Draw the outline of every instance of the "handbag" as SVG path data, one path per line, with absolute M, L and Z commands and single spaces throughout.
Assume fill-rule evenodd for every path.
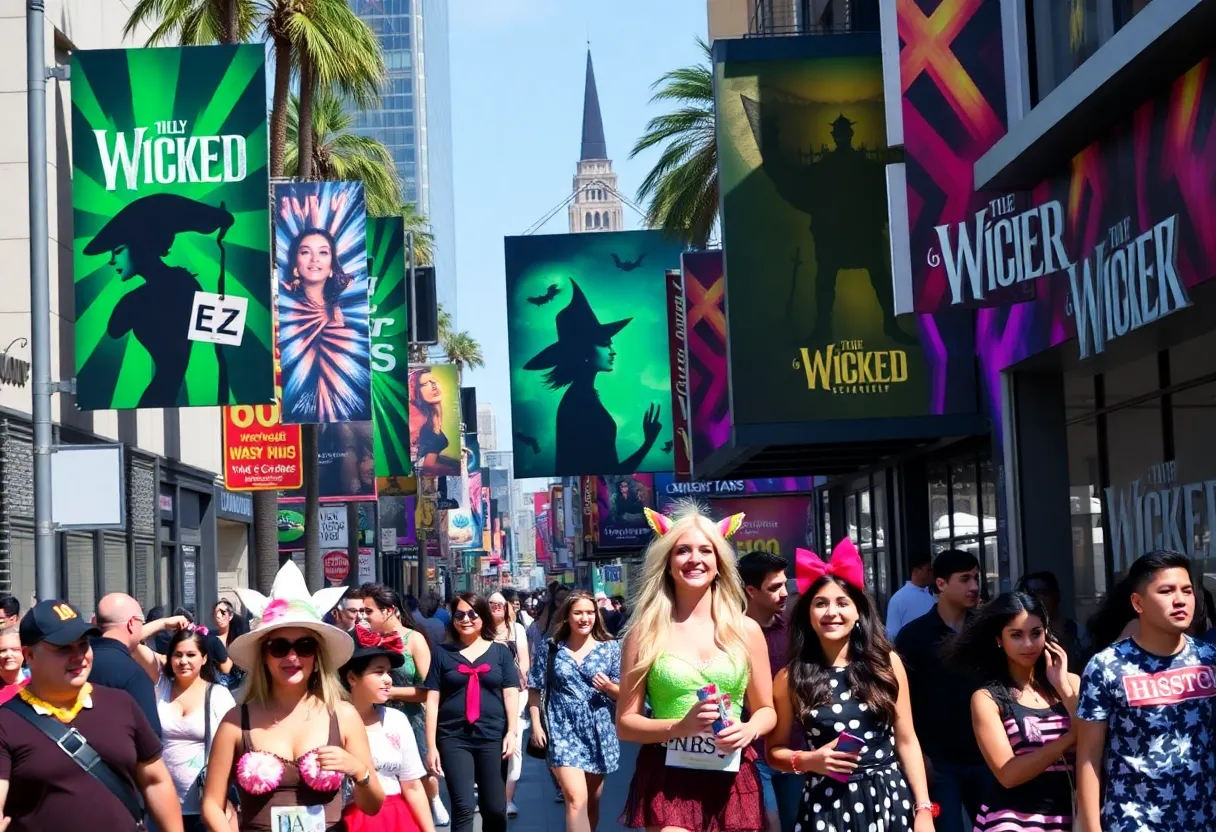
M 547 715 L 547 709 L 550 692 L 553 686 L 555 658 L 558 651 L 558 644 L 548 639 L 549 652 L 546 661 L 546 668 L 539 711 L 541 724 L 548 741 L 549 737 L 549 725 Z M 528 756 L 539 759 L 547 759 L 547 748 L 535 744 L 534 737 L 530 734 L 526 752 Z
M 140 829 L 144 829 L 144 809 L 141 796 L 88 742 L 86 738 L 73 727 L 62 723 L 53 717 L 40 715 L 24 700 L 15 697 L 7 706 L 16 714 L 41 732 L 73 760 L 80 768 L 100 782 L 111 794 L 121 802 L 131 815 Z
M 211 720 L 211 700 L 214 684 L 209 683 L 205 689 L 204 702 L 204 763 L 195 781 L 201 801 L 201 797 L 205 787 L 208 769 L 212 741 Z M 239 793 L 234 785 L 229 785 L 227 795 L 228 802 L 235 807 L 239 804 Z

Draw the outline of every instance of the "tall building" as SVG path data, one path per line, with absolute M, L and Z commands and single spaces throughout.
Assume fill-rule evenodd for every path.
M 623 229 L 623 204 L 618 192 L 618 180 L 608 155 L 591 54 L 589 49 L 587 55 L 580 156 L 573 182 L 574 197 L 569 206 L 569 229 L 573 233 Z
M 477 412 L 478 435 L 480 447 L 483 452 L 497 450 L 497 430 L 496 417 L 492 407 L 488 404 L 478 405 Z
M 454 314 L 456 310 L 455 221 L 453 192 L 448 0 L 350 0 L 351 6 L 379 38 L 389 74 L 377 108 L 356 113 L 354 131 L 375 138 L 385 144 L 393 158 L 402 184 L 403 197 L 430 220 L 435 242 L 435 262 L 440 304 Z
M 105 593 L 122 592 L 133 596 L 146 608 L 186 606 L 207 619 L 219 593 L 247 584 L 255 570 L 248 543 L 253 504 L 248 495 L 226 492 L 216 479 L 222 465 L 220 408 L 78 411 L 74 395 L 54 394 L 52 409 L 56 445 L 122 443 L 124 462 L 121 487 L 125 495 L 126 527 L 101 531 L 69 530 L 57 533 L 59 596 L 88 612 Z M 25 608 L 35 592 L 32 401 L 28 376 L 31 353 L 31 303 L 28 267 L 9 270 L 0 304 L 0 462 L 0 593 L 13 594 Z M 51 378 L 56 381 L 74 378 L 77 312 L 72 285 L 74 259 L 72 185 L 70 80 L 63 77 L 46 81 L 48 214 L 50 275 Z M 0 115 L 11 139 L 0 151 L 0 175 L 10 195 L 0 212 L 6 232 L 0 252 L 8 263 L 29 263 L 30 244 L 27 205 L 25 3 L 0 3 L 0 40 L 8 46 L 9 59 L 0 65 L 0 88 L 13 92 L 0 98 Z M 126 38 L 122 32 L 133 4 L 125 0 L 48 0 L 45 5 L 45 64 L 65 70 L 74 51 L 142 47 L 151 31 L 142 26 Z M 53 490 L 84 500 L 88 495 L 72 494 L 73 482 L 52 481 Z M 104 291 L 126 291 L 115 282 Z

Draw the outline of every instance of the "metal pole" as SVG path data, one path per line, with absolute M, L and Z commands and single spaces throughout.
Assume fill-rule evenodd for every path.
M 417 311 L 417 296 L 415 280 L 415 259 L 414 232 L 410 230 L 407 234 L 409 306 L 410 337 L 416 340 L 418 336 L 417 329 L 418 316 Z M 427 539 L 416 534 L 418 547 L 418 567 L 417 596 L 420 600 L 426 597 L 427 581 L 427 556 L 426 547 Z M 416 502 L 423 500 L 420 471 L 415 470 L 414 474 L 416 494 Z
M 59 598 L 59 579 L 52 515 L 51 455 L 52 450 L 50 308 L 48 255 L 49 239 L 47 214 L 46 87 L 44 0 L 27 0 L 27 113 L 30 251 L 33 448 L 36 590 L 38 600 Z

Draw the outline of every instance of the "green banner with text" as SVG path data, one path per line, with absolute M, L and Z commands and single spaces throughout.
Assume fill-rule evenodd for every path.
M 404 226 L 402 217 L 376 218 L 367 219 L 367 247 L 371 280 L 371 354 L 375 476 L 380 477 L 401 477 L 410 475 L 408 363 L 408 292 Z

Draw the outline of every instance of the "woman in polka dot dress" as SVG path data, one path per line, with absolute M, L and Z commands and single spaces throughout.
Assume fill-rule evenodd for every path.
M 797 832 L 932 832 L 934 826 L 921 749 L 913 729 L 906 672 L 882 630 L 873 602 L 863 588 L 863 568 L 855 547 L 847 540 L 838 545 L 829 563 L 799 549 L 798 572 L 800 597 L 790 617 L 790 664 L 775 677 L 773 695 L 779 721 L 767 740 L 768 761 L 774 768 L 806 775 Z M 795 751 L 788 747 L 790 732 L 796 721 L 802 724 L 810 751 Z M 844 734 L 863 742 L 858 754 L 836 749 Z

